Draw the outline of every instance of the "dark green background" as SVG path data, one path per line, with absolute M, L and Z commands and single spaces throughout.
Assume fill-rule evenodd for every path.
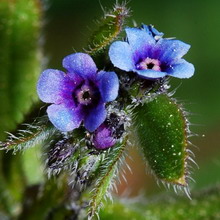
M 191 78 L 187 80 L 173 79 L 171 81 L 172 86 L 171 91 L 178 88 L 174 96 L 181 102 L 189 113 L 191 113 L 190 119 L 192 132 L 199 135 L 190 139 L 199 148 L 190 147 L 196 155 L 195 159 L 199 165 L 200 169 L 195 171 L 193 176 L 197 183 L 194 187 L 201 187 L 214 182 L 220 181 L 220 177 L 219 173 L 220 167 L 220 143 L 219 139 L 220 135 L 220 103 L 219 99 L 220 93 L 220 73 L 219 69 L 220 61 L 220 45 L 219 41 L 220 37 L 220 18 L 219 14 L 220 4 L 219 0 L 204 1 L 196 0 L 186 0 L 182 1 L 162 0 L 153 1 L 141 0 L 133 0 L 127 4 L 131 11 L 132 16 L 130 21 L 127 25 L 132 25 L 132 22 L 149 24 L 153 24 L 158 30 L 164 32 L 166 37 L 174 37 L 192 45 L 191 49 L 185 57 L 188 61 L 194 64 L 196 69 L 195 75 Z M 45 41 L 45 53 L 49 60 L 48 67 L 53 68 L 62 68 L 61 63 L 63 57 L 76 51 L 82 51 L 82 48 L 86 46 L 89 34 L 96 25 L 96 20 L 103 15 L 102 6 L 105 10 L 111 8 L 115 1 L 113 0 L 52 0 L 47 3 L 48 8 L 46 12 L 44 33 Z M 143 164 L 137 166 L 136 162 L 129 162 L 133 168 L 133 175 L 128 175 L 129 187 L 137 188 L 145 186 L 150 193 L 155 182 L 146 177 L 147 184 L 142 181 L 138 181 L 139 177 L 143 175 L 144 171 Z M 134 160 L 141 160 L 134 151 L 133 153 Z

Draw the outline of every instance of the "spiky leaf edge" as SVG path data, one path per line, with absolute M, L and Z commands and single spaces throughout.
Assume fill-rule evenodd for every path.
M 0 150 L 13 150 L 13 153 L 16 153 L 18 151 L 25 150 L 38 144 L 40 144 L 57 133 L 59 131 L 49 123 L 47 124 L 40 125 L 36 124 L 32 124 L 34 125 L 29 124 L 25 124 L 26 128 L 27 129 L 18 130 L 18 134 L 16 135 L 7 132 L 8 136 L 7 140 L 4 142 L 0 142 Z

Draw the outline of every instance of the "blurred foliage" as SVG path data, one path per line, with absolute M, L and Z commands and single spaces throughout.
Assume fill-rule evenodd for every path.
M 23 208 L 21 214 L 20 214 L 18 219 L 23 220 L 23 219 L 34 220 L 40 220 L 49 219 L 50 213 L 52 214 L 53 210 L 57 209 L 64 204 L 66 200 L 68 200 L 69 189 L 66 185 L 66 176 L 62 176 L 59 180 L 56 178 L 48 180 L 46 180 L 44 184 L 40 185 L 33 185 L 26 189 L 24 196 L 23 203 Z M 66 211 L 63 207 L 62 217 L 64 218 L 64 214 Z
M 36 81 L 41 68 L 39 43 L 40 29 L 40 22 L 41 14 L 39 1 L 35 0 L 28 1 L 24 0 L 18 0 L 14 1 L 2 0 L 0 3 L 0 65 L 0 97 L 2 104 L 0 110 L 0 139 L 2 140 L 6 135 L 5 131 L 12 131 L 18 123 L 22 122 L 24 114 L 27 114 L 31 107 L 33 102 L 37 100 L 36 93 Z M 21 210 L 21 202 L 24 190 L 27 184 L 27 180 L 23 168 L 23 158 L 22 154 L 14 156 L 11 152 L 7 153 L 0 152 L 0 180 L 1 184 L 0 201 L 1 212 L 12 215 L 16 215 Z
M 110 220 L 114 220 L 118 219 L 123 220 L 131 219 L 136 220 L 169 220 L 173 219 L 184 220 L 216 220 L 220 219 L 220 211 L 219 207 L 220 201 L 220 187 L 218 184 L 217 186 L 192 194 L 192 200 L 185 198 L 176 197 L 172 196 L 161 196 L 147 201 L 143 198 L 137 198 L 138 203 L 134 200 L 129 202 L 129 200 L 125 200 L 121 202 L 115 202 L 112 204 L 107 204 L 100 212 L 100 219 Z M 140 200 L 144 200 L 141 203 Z
M 14 1 L 2 0 L 0 6 L 0 45 L 1 49 L 0 56 L 0 70 L 1 74 L 0 83 L 0 99 L 3 104 L 0 109 L 0 140 L 5 137 L 4 131 L 10 131 L 15 128 L 15 125 L 23 120 L 23 114 L 27 113 L 35 99 L 36 102 L 36 81 L 41 68 L 39 48 L 40 20 L 41 15 L 40 6 L 38 1 L 33 1 L 18 0 Z

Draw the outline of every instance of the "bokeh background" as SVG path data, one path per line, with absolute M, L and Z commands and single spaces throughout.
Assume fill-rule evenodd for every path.
M 135 22 L 139 25 L 142 23 L 148 24 L 152 24 L 160 31 L 164 32 L 166 37 L 174 37 L 192 45 L 189 52 L 185 57 L 187 60 L 195 65 L 196 71 L 195 75 L 190 79 L 187 80 L 171 79 L 172 90 L 178 88 L 174 96 L 183 103 L 186 109 L 190 113 L 191 131 L 196 135 L 190 139 L 197 147 L 191 147 L 196 156 L 195 160 L 200 167 L 195 169 L 193 176 L 196 182 L 191 185 L 192 189 L 198 189 L 202 187 L 220 182 L 220 84 L 220 72 L 219 68 L 220 62 L 220 19 L 219 14 L 220 4 L 220 0 L 186 0 L 182 1 L 178 0 L 159 0 L 155 1 L 143 0 L 130 0 L 127 5 L 131 10 L 131 20 L 128 26 Z M 45 9 L 44 29 L 42 38 L 44 42 L 44 53 L 48 62 L 46 67 L 62 69 L 61 63 L 63 57 L 76 51 L 81 51 L 87 44 L 88 38 L 96 24 L 96 20 L 103 15 L 103 10 L 109 9 L 115 4 L 115 0 L 48 0 Z M 164 192 L 164 187 L 159 188 L 154 179 L 150 174 L 146 174 L 146 167 L 137 150 L 134 148 L 129 151 L 133 159 L 126 159 L 132 169 L 132 174 L 127 171 L 127 184 L 122 179 L 122 184 L 119 185 L 119 195 L 137 196 L 140 192 L 144 192 L 148 195 Z

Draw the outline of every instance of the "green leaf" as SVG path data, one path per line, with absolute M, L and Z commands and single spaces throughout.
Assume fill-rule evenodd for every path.
M 139 105 L 134 111 L 134 126 L 135 126 L 140 147 L 141 147 L 150 167 L 158 179 L 170 183 L 186 186 L 187 185 L 186 178 L 186 160 L 188 155 L 186 150 L 188 143 L 187 137 L 188 135 L 188 125 L 185 116 L 184 112 L 174 99 L 170 98 L 167 94 L 159 94 L 150 101 L 142 105 Z
M 23 118 L 23 114 L 27 113 L 34 100 L 36 100 L 36 79 L 40 69 L 40 62 L 38 42 L 40 25 L 40 5 L 38 0 L 18 0 L 14 1 L 2 0 L 0 3 L 0 69 L 1 74 L 0 81 L 0 99 L 2 103 L 0 110 L 0 139 L 4 139 L 6 135 L 3 131 L 13 130 L 17 123 L 21 122 Z M 4 155 L 1 151 L 0 160 L 1 158 L 0 167 L 0 180 L 1 184 L 0 207 L 4 212 L 13 215 L 17 214 L 20 210 L 20 203 L 22 198 L 22 194 L 26 185 L 26 181 L 23 171 L 23 160 L 22 155 L 13 156 L 10 152 Z M 10 140 L 5 146 L 4 142 L 4 147 L 9 144 Z
M 0 137 L 2 140 L 5 136 L 2 132 L 14 129 L 16 124 L 22 121 L 24 114 L 28 112 L 34 100 L 37 100 L 36 91 L 36 82 L 40 69 L 39 37 L 40 23 L 40 5 L 38 0 L 18 0 L 14 1 L 2 0 L 0 3 L 0 68 L 1 75 L 0 82 L 0 99 L 3 104 L 0 109 Z
M 91 202 L 90 200 L 88 215 L 90 219 L 92 219 L 96 213 L 101 204 L 102 204 L 104 197 L 108 196 L 108 191 L 110 187 L 110 186 L 114 184 L 114 180 L 113 180 L 117 172 L 117 169 L 120 163 L 120 162 L 123 158 L 123 154 L 125 149 L 126 141 L 125 139 L 123 143 L 119 143 L 114 146 L 108 151 L 100 164 L 100 165 L 96 172 L 97 174 L 97 179 L 94 184 L 91 194 Z

